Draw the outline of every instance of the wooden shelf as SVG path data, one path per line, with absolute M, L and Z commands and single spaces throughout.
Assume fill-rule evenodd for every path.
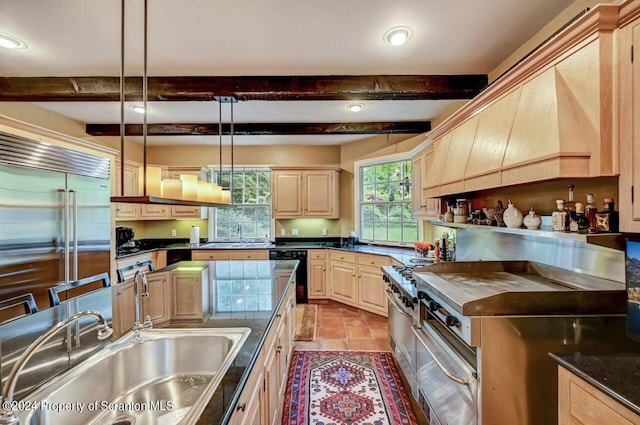
M 517 235 L 535 237 L 549 238 L 559 240 L 582 242 L 624 251 L 624 239 L 621 233 L 580 234 L 579 233 L 559 232 L 554 231 L 549 227 L 544 225 L 538 230 L 532 230 L 524 228 L 513 228 L 484 225 L 478 225 L 462 223 L 435 221 L 431 221 L 431 224 L 443 227 L 466 229 L 479 230 L 500 233 Z

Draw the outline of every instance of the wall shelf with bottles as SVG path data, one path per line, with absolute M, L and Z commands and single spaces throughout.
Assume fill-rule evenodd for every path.
M 582 242 L 614 249 L 619 250 L 624 250 L 624 239 L 622 233 L 607 233 L 585 234 L 553 231 L 549 224 L 551 217 L 547 216 L 543 216 L 543 224 L 539 230 L 534 230 L 523 228 L 514 228 L 453 222 L 435 221 L 431 221 L 432 225 L 451 228 L 480 230 L 508 234 L 536 237 L 549 238 L 559 240 Z

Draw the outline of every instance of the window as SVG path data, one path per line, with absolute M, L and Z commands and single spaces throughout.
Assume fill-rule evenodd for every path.
M 360 197 L 359 201 L 360 209 L 360 231 L 361 239 L 365 241 L 378 242 L 403 243 L 416 241 L 418 237 L 418 230 L 417 221 L 411 217 L 411 168 L 412 164 L 410 160 L 402 160 L 403 161 L 388 162 L 363 166 L 360 167 Z
M 212 208 L 210 214 L 210 231 L 211 239 L 238 239 L 242 238 L 257 239 L 271 238 L 271 174 L 269 169 L 234 169 L 233 176 L 233 187 L 231 197 L 231 205 Z M 214 170 L 214 175 L 220 174 L 218 181 L 222 187 L 229 188 L 230 170 L 223 170 L 221 174 Z M 242 233 L 241 235 L 239 225 L 241 225 Z

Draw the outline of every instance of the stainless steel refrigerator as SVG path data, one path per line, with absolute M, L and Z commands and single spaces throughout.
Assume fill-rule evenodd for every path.
M 0 301 L 30 292 L 34 296 L 39 310 L 49 306 L 47 291 L 51 286 L 110 271 L 110 257 L 111 236 L 109 159 L 0 132 Z

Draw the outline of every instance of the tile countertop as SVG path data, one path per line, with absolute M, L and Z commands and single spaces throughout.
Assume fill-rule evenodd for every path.
M 260 306 L 261 311 L 239 311 L 227 313 L 214 313 L 201 327 L 249 327 L 251 332 L 200 417 L 197 424 L 217 425 L 227 424 L 263 344 L 275 318 L 275 314 L 283 301 L 283 297 L 291 284 L 291 278 L 294 274 L 298 264 L 297 260 L 246 260 L 242 261 L 185 261 L 174 264 L 155 272 L 180 272 L 176 269 L 188 267 L 208 267 L 210 271 L 211 283 L 219 294 L 228 293 L 230 301 L 232 297 L 232 289 L 236 285 L 252 288 L 247 293 L 244 304 L 252 304 Z M 279 282 L 277 277 L 287 272 L 291 276 L 283 287 L 272 283 Z
M 635 412 L 640 415 L 640 387 L 637 383 L 640 379 L 640 354 L 636 353 L 581 353 L 550 353 L 550 356 L 562 366 L 568 370 Z

